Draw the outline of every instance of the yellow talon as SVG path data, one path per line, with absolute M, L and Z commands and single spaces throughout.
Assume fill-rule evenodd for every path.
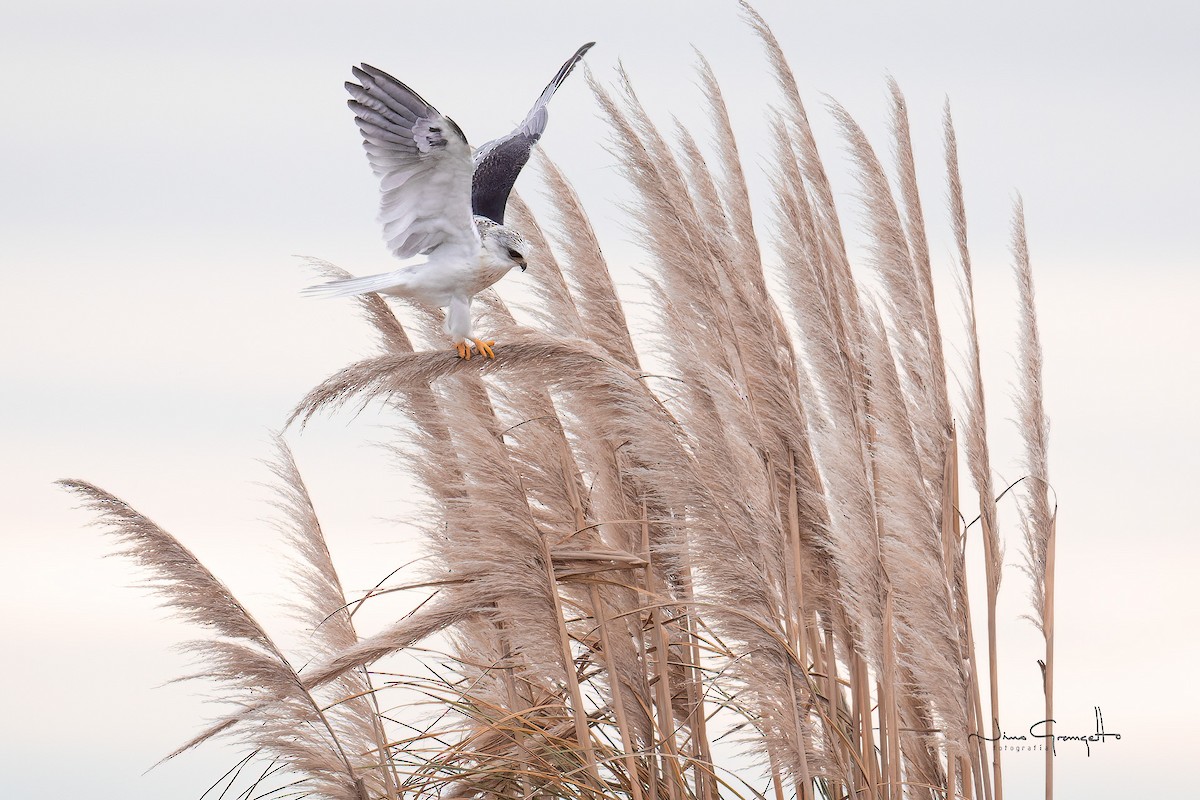
M 459 357 L 466 360 L 470 360 L 471 356 L 471 350 L 469 345 L 464 342 L 457 342 L 455 346 Z
M 481 354 L 488 358 L 494 359 L 495 356 L 492 347 L 495 343 L 495 340 L 490 340 L 472 339 L 472 340 Z

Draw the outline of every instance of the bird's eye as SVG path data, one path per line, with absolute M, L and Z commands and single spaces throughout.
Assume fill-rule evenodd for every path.
M 518 252 L 513 249 L 509 248 L 507 253 L 510 258 L 514 260 L 518 260 L 522 258 L 522 254 Z

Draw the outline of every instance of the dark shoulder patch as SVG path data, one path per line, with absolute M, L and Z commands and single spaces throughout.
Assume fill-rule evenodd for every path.
M 472 181 L 472 208 L 475 215 L 486 217 L 502 225 L 508 198 L 520 172 L 529 159 L 534 139 L 523 134 L 519 134 L 496 145 L 475 168 Z

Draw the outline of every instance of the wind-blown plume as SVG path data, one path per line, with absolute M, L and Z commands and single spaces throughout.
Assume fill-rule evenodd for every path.
M 535 152 L 535 160 L 542 170 L 547 192 L 552 201 L 558 236 L 551 236 L 564 253 L 563 268 L 571 284 L 581 319 L 588 329 L 591 338 L 604 346 L 614 358 L 634 370 L 638 370 L 638 361 L 625 316 L 597 238 L 581 202 L 565 176 L 542 150 Z
M 1003 550 L 997 527 L 997 507 L 992 479 L 988 440 L 972 268 L 967 239 L 966 211 L 958 165 L 957 144 L 948 102 L 946 103 L 943 122 L 951 215 L 962 275 L 960 287 L 968 338 L 967 373 L 964 402 L 965 410 L 964 443 L 969 471 L 978 493 L 988 599 L 988 642 L 993 781 L 997 800 L 1001 797 L 1001 774 L 999 704 L 998 647 L 996 629 L 996 607 L 1003 567 Z M 965 623 L 969 630 L 969 617 Z
M 1049 495 L 1049 424 L 1044 410 L 1042 381 L 1043 357 L 1036 316 L 1033 279 L 1026 234 L 1023 202 L 1019 197 L 1014 208 L 1012 227 L 1012 248 L 1020 302 L 1018 364 L 1020 368 L 1017 397 L 1018 426 L 1025 443 L 1024 461 L 1027 502 L 1023 522 L 1026 556 L 1025 566 L 1031 582 L 1032 619 L 1044 637 L 1043 683 L 1048 735 L 1053 735 L 1054 704 L 1053 699 L 1055 657 L 1054 646 L 1054 587 L 1056 512 L 1051 505 Z M 1045 798 L 1051 800 L 1053 794 L 1053 752 L 1045 758 Z
M 333 798 L 359 800 L 359 778 L 320 704 L 303 686 L 299 676 L 265 630 L 225 586 L 178 540 L 116 497 L 84 481 L 64 480 L 58 483 L 82 498 L 85 506 L 99 515 L 99 521 L 125 548 L 117 552 L 151 572 L 150 586 L 163 600 L 164 604 L 189 622 L 211 630 L 217 638 L 194 641 L 186 648 L 202 662 L 204 677 L 224 684 L 231 700 L 239 699 L 243 708 L 189 743 L 191 747 L 216 734 L 226 734 L 234 727 L 257 748 L 280 759 L 315 789 Z
M 1024 525 L 1027 560 L 1026 564 L 1032 583 L 1031 599 L 1035 624 L 1045 633 L 1046 617 L 1046 582 L 1050 579 L 1048 575 L 1049 545 L 1054 525 L 1054 514 L 1049 499 L 1049 427 L 1044 408 L 1042 383 L 1043 357 L 1036 317 L 1033 278 L 1026 237 L 1023 204 L 1018 198 L 1013 214 L 1012 229 L 1012 248 L 1020 303 L 1018 361 L 1020 367 L 1017 396 L 1018 426 L 1025 443 L 1024 468 L 1028 503 Z

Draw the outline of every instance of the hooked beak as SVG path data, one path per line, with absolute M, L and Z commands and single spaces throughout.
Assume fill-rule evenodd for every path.
M 519 266 L 522 272 L 526 271 L 527 267 L 527 262 L 525 259 L 521 259 L 516 262 Z

